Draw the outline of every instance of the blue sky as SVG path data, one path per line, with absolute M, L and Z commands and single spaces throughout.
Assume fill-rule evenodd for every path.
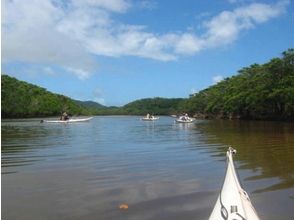
M 293 47 L 294 31 L 294 2 L 289 0 L 256 1 L 252 0 L 150 0 L 73 0 L 69 1 L 55 0 L 2 0 L 1 23 L 2 33 L 1 58 L 2 72 L 9 75 L 45 88 L 50 91 L 81 100 L 92 100 L 108 106 L 114 105 L 120 106 L 141 98 L 164 97 L 170 98 L 187 97 L 193 93 L 208 87 L 222 79 L 237 74 L 237 70 L 255 63 L 264 63 L 275 57 L 279 57 L 283 51 Z

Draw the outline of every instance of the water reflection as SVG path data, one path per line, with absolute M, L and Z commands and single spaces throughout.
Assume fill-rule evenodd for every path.
M 187 219 L 194 219 L 196 215 L 200 219 L 208 217 L 210 210 L 210 203 L 214 203 L 214 192 L 209 191 L 209 187 L 214 183 L 203 184 L 205 177 L 211 180 L 211 173 L 205 172 L 215 165 L 207 165 L 207 155 L 198 156 L 198 151 L 192 151 L 191 143 L 198 143 L 198 132 L 191 127 L 174 125 L 172 118 L 164 117 L 153 123 L 146 123 L 139 120 L 135 117 L 96 117 L 90 123 L 65 125 L 41 124 L 36 121 L 26 121 L 2 123 L 2 175 L 3 199 L 2 214 L 5 219 L 96 219 L 124 219 L 177 219 L 181 216 Z M 123 213 L 117 208 L 118 204 L 125 202 L 131 206 L 128 212 Z
M 174 122 L 174 124 L 173 124 L 175 128 L 178 128 L 183 130 L 187 130 L 195 128 L 195 126 L 196 122 L 190 123 L 180 123 Z
M 11 167 L 18 166 L 31 165 L 45 157 L 34 153 L 37 149 L 41 147 L 40 143 L 48 134 L 49 136 L 49 131 L 44 129 L 36 123 L 32 124 L 31 122 L 27 121 L 21 121 L 19 122 L 14 121 L 10 122 L 2 122 L 1 129 L 1 141 L 2 167 Z M 3 174 L 7 173 L 11 173 L 13 171 L 2 171 L 5 169 L 1 169 Z
M 55 160 L 59 158 L 63 158 L 68 152 L 68 148 L 72 147 L 72 141 L 74 136 L 74 141 L 79 142 L 75 136 L 77 132 L 83 135 L 83 125 L 76 125 L 72 126 L 67 124 L 48 124 L 40 123 L 40 119 L 28 119 L 26 120 L 20 120 L 2 121 L 1 128 L 1 158 L 2 174 L 8 174 L 18 172 L 22 167 L 35 165 L 38 162 L 45 162 L 51 159 Z M 55 151 L 57 147 L 59 151 Z
M 250 176 L 245 180 L 260 180 L 267 179 L 269 180 L 264 188 L 257 189 L 254 192 L 258 193 L 263 192 L 290 188 L 294 187 L 294 125 L 290 123 L 269 122 L 255 121 L 232 121 L 221 120 L 217 121 L 212 121 L 205 123 L 198 124 L 198 128 L 207 135 L 206 141 L 210 144 L 219 143 L 223 144 L 212 149 L 211 151 L 214 155 L 223 157 L 225 151 L 224 147 L 229 145 L 234 146 L 238 151 L 235 160 L 238 161 L 239 169 L 249 169 L 255 171 L 258 175 Z M 276 181 L 271 180 L 275 177 Z
M 2 217 L 6 219 L 87 219 L 144 219 L 207 219 L 213 207 L 223 180 L 225 169 L 225 154 L 228 144 L 236 147 L 239 153 L 235 156 L 237 166 L 241 173 L 242 181 L 246 180 L 246 188 L 249 193 L 256 192 L 251 198 L 264 219 L 276 219 L 276 210 L 280 211 L 281 219 L 292 219 L 293 194 L 291 190 L 293 186 L 293 125 L 280 123 L 216 121 L 199 121 L 189 124 L 175 124 L 173 118 L 163 117 L 154 122 L 144 122 L 135 117 L 95 117 L 91 122 L 76 124 L 40 124 L 38 120 L 9 121 L 2 123 L 2 175 Z M 126 213 L 117 208 L 120 203 L 128 203 L 130 208 Z M 276 199 L 275 210 L 271 200 L 272 196 Z

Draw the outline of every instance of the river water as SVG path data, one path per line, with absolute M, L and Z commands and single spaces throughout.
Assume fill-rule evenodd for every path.
M 96 117 L 88 122 L 72 124 L 52 124 L 40 123 L 40 119 L 10 120 L 2 120 L 1 128 L 2 188 L 2 219 L 6 220 L 79 219 L 103 219 L 135 220 L 140 219 L 173 220 L 208 219 L 222 185 L 226 167 L 225 152 L 230 144 L 238 151 L 234 159 L 241 183 L 248 193 L 261 219 L 294 219 L 294 123 L 248 121 L 198 120 L 193 124 L 176 124 L 172 117 L 161 117 L 158 121 L 152 122 L 140 121 L 139 117 L 121 116 L 112 117 Z M 129 205 L 127 210 L 119 209 L 120 203 Z

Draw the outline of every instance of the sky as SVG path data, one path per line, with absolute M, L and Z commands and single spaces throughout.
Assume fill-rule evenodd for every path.
M 275 57 L 281 57 L 282 52 L 294 47 L 294 2 L 290 0 L 190 0 L 59 0 L 2 0 L 1 11 L 1 73 L 42 87 L 52 92 L 65 95 L 75 99 L 84 101 L 91 100 L 107 106 L 122 106 L 137 99 L 158 97 L 173 98 L 186 98 L 190 95 L 215 84 L 223 79 L 237 74 L 238 70 L 256 63 L 263 64 Z

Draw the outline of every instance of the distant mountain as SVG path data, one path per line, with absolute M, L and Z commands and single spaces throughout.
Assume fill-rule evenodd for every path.
M 128 114 L 140 115 L 144 115 L 148 113 L 150 114 L 159 115 L 168 115 L 175 114 L 181 110 L 179 105 L 186 99 L 180 98 L 163 98 L 158 97 L 154 98 L 149 98 L 137 100 L 127 104 L 127 105 L 123 106 L 123 110 Z
M 88 108 L 102 109 L 107 108 L 107 107 L 99 103 L 92 101 L 85 101 L 75 100 L 78 104 Z

